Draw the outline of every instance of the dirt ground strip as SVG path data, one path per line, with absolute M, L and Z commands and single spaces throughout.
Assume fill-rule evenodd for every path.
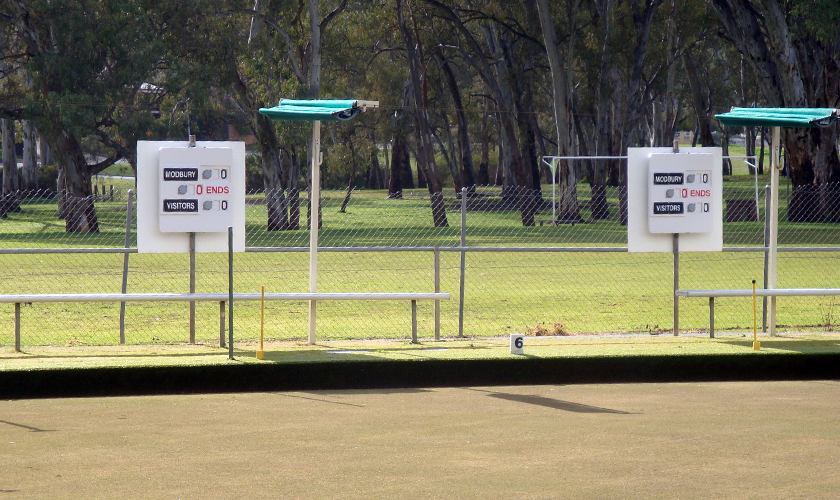
M 507 498 L 836 498 L 840 483 L 836 468 L 840 454 L 840 381 L 795 382 L 573 385 L 265 393 L 0 401 L 0 490 L 5 498 L 153 498 L 157 499 L 302 498 L 451 498 L 468 499 Z

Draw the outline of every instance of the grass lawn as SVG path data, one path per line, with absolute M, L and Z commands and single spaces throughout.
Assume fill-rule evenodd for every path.
M 697 335 L 657 335 L 534 337 L 525 337 L 525 357 L 536 358 L 708 355 L 723 354 L 758 356 L 765 354 L 840 353 L 840 333 L 800 333 L 775 336 L 759 335 L 761 350 L 753 351 L 752 334 L 727 334 L 714 339 Z M 348 341 L 323 341 L 313 345 L 297 341 L 269 341 L 264 345 L 265 360 L 257 360 L 255 355 L 260 343 L 235 341 L 235 363 L 298 363 L 358 360 L 368 361 L 387 360 L 443 360 L 524 358 L 510 353 L 509 338 L 479 338 L 437 340 L 424 339 L 418 344 L 400 340 Z M 44 369 L 155 366 L 204 366 L 230 363 L 228 349 L 212 344 L 177 344 L 114 346 L 31 346 L 18 353 L 9 347 L 0 348 L 0 371 Z
M 464 334 L 471 336 L 497 336 L 555 324 L 572 333 L 659 332 L 671 330 L 673 264 L 671 254 L 629 254 L 621 252 L 529 253 L 469 252 L 466 257 Z M 344 191 L 326 191 L 320 246 L 459 246 L 459 202 L 447 191 L 448 228 L 432 228 L 427 192 L 420 190 L 407 191 L 403 200 L 386 200 L 384 191 L 355 191 L 345 213 L 338 213 Z M 0 254 L 0 289 L 5 293 L 51 293 L 120 292 L 123 254 Z M 431 251 L 403 252 L 325 252 L 319 258 L 318 291 L 345 292 L 408 292 L 433 291 L 433 255 Z M 612 218 L 573 225 L 522 227 L 518 211 L 470 209 L 467 219 L 467 246 L 568 247 L 624 247 L 627 229 L 617 221 L 618 194 L 609 190 Z M 97 202 L 100 232 L 95 234 L 65 234 L 63 221 L 56 218 L 54 200 L 26 200 L 21 211 L 0 222 L 0 249 L 124 246 L 125 200 Z M 118 304 L 37 304 L 23 308 L 22 333 L 25 344 L 114 344 L 118 337 Z M 407 303 L 326 303 L 319 306 L 319 339 L 406 339 L 411 326 Z M 248 253 L 235 255 L 235 291 L 257 293 L 264 284 L 268 292 L 302 292 L 308 290 L 308 255 L 304 252 Z M 752 279 L 763 281 L 763 254 L 759 252 L 727 252 L 719 253 L 683 253 L 680 258 L 681 288 L 748 288 Z M 126 336 L 132 345 L 187 340 L 187 304 L 135 303 L 127 305 Z M 128 292 L 186 292 L 189 281 L 187 254 L 132 254 L 129 258 Z M 840 252 L 793 252 L 780 255 L 779 287 L 837 287 L 840 280 Z M 840 322 L 839 304 L 832 297 L 780 298 L 778 320 L 781 330 L 833 331 Z M 246 207 L 248 247 L 308 247 L 305 202 L 301 206 L 304 229 L 293 231 L 265 231 L 266 208 L 254 194 Z M 306 338 L 306 304 L 277 302 L 266 307 L 266 335 L 273 340 L 298 340 Z M 441 252 L 441 289 L 453 298 L 441 303 L 443 337 L 458 335 L 459 278 L 460 256 L 458 252 Z M 840 238 L 840 224 L 791 224 L 781 217 L 779 244 L 790 246 L 836 246 Z M 197 255 L 197 292 L 227 291 L 227 255 L 220 254 Z M 749 299 L 723 299 L 716 302 L 717 330 L 749 330 L 753 323 Z M 724 223 L 725 246 L 762 246 L 763 222 Z M 707 303 L 701 299 L 681 300 L 681 327 L 685 332 L 708 329 Z M 234 327 L 244 340 L 255 340 L 259 327 L 258 303 L 237 304 Z M 198 304 L 197 335 L 201 342 L 211 342 L 219 336 L 218 304 Z M 725 198 L 748 199 L 754 196 L 754 178 L 738 174 L 724 179 Z M 432 304 L 419 303 L 420 336 L 433 336 Z M 589 219 L 589 187 L 581 183 L 577 192 L 584 219 Z M 482 201 L 498 202 L 499 188 L 481 188 Z M 12 306 L 0 308 L 0 324 L 13 325 Z M 0 328 L 0 346 L 13 344 L 11 327 Z M 112 179 L 126 189 L 134 183 L 130 180 Z M 758 203 L 763 218 L 763 197 Z

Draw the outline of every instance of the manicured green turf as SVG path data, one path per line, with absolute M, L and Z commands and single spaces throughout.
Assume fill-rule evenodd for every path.
M 706 355 L 736 354 L 743 355 L 840 353 L 840 334 L 785 334 L 774 337 L 759 335 L 760 351 L 754 351 L 751 334 L 726 335 L 713 339 L 703 336 L 642 335 L 616 336 L 525 337 L 525 355 L 529 358 L 553 358 Z M 417 344 L 401 341 L 382 340 L 368 341 L 323 341 L 313 345 L 303 342 L 287 341 L 283 342 L 271 341 L 264 345 L 265 360 L 257 360 L 255 354 L 259 347 L 258 342 L 235 342 L 235 363 L 301 363 L 331 361 L 423 360 L 481 360 L 522 358 L 509 352 L 509 338 L 476 338 L 439 341 L 424 340 Z M 27 347 L 19 354 L 9 347 L 0 348 L 0 371 L 75 368 L 162 366 L 206 366 L 230 363 L 227 349 L 211 344 L 196 345 L 182 344 L 159 344 L 151 346 L 43 346 Z

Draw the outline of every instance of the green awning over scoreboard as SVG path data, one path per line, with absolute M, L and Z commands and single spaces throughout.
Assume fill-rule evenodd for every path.
M 280 120 L 311 121 L 343 121 L 350 120 L 366 107 L 375 107 L 379 103 L 372 101 L 346 100 L 303 100 L 281 99 L 277 107 L 265 108 L 260 108 L 259 112 L 273 119 Z
M 729 112 L 716 115 L 717 119 L 726 126 L 765 127 L 804 127 L 808 128 L 825 127 L 834 123 L 838 118 L 838 110 L 830 108 L 734 108 Z

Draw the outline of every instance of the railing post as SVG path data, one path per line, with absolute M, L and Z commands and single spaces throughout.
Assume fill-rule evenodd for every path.
M 189 232 L 189 292 L 193 295 L 195 292 L 196 257 L 196 232 Z M 195 344 L 195 323 L 196 301 L 189 301 L 189 344 Z
M 131 225 L 133 209 L 133 199 L 134 191 L 129 189 L 128 195 L 125 230 L 124 248 L 130 248 Z M 126 302 L 120 302 L 120 327 L 119 338 L 120 344 L 125 344 L 125 320 Z M 121 291 L 123 294 L 127 293 L 127 286 L 129 262 L 129 252 L 124 252 L 123 266 L 122 283 Z
M 467 209 L 467 188 L 462 188 L 461 193 L 461 220 L 460 243 L 461 248 L 460 253 L 460 277 L 459 300 L 459 326 L 458 337 L 464 337 L 464 330 L 465 276 L 466 221 Z
M 412 334 L 412 343 L 417 345 L 418 341 L 417 320 L 417 300 L 411 300 L 411 312 Z
M 233 241 L 233 230 L 232 226 L 228 226 L 228 264 L 229 286 L 229 346 L 229 359 L 234 360 L 234 336 L 233 299 L 234 292 L 233 261 L 233 250 L 234 246 Z
M 226 348 L 225 335 L 225 301 L 220 301 L 220 348 Z
M 434 247 L 434 293 L 440 293 L 440 251 L 439 247 Z M 434 302 L 434 337 L 435 341 L 440 341 L 440 300 L 435 299 Z
M 713 296 L 709 298 L 710 322 L 710 327 L 709 331 L 710 335 L 710 338 L 715 338 L 714 332 L 715 326 L 715 314 L 714 310 L 715 304 L 715 299 Z
M 15 319 L 15 352 L 21 352 L 21 322 L 20 318 L 21 314 L 21 303 L 14 303 Z
M 674 336 L 679 336 L 679 298 L 676 293 L 679 288 L 679 233 L 674 233 L 673 236 L 673 332 Z

